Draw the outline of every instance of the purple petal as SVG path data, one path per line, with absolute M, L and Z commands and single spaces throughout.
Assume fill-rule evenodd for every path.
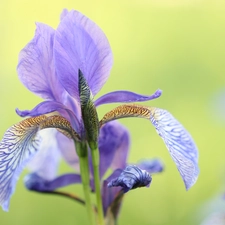
M 140 187 L 145 187 L 143 186 L 149 187 L 152 179 L 150 175 L 144 170 L 142 170 L 136 166 L 134 165 L 129 165 L 131 166 L 127 166 L 118 177 L 112 180 L 108 183 L 108 187 L 118 187 L 118 186 L 122 187 L 122 188 L 124 192 L 125 193 L 132 189 L 134 189 Z
M 117 121 L 112 121 L 114 122 L 109 123 L 102 127 L 100 131 L 99 140 L 100 162 L 100 177 L 102 177 L 110 166 L 112 168 L 114 169 L 121 168 L 125 168 L 128 154 L 129 146 L 129 133 L 127 129 Z
M 80 175 L 76 174 L 68 174 L 62 175 L 53 180 L 49 181 L 50 180 L 46 180 L 37 174 L 35 173 L 33 173 L 28 175 L 24 178 L 24 182 L 27 189 L 39 192 L 55 191 L 53 190 L 64 187 L 72 184 L 81 183 L 81 179 Z
M 50 113 L 57 111 L 63 116 L 70 121 L 73 128 L 77 131 L 79 128 L 79 123 L 77 118 L 73 112 L 65 107 L 64 105 L 58 102 L 54 101 L 44 101 L 39 104 L 34 108 L 31 110 L 25 110 L 21 111 L 18 109 L 16 109 L 16 112 L 19 116 L 24 117 L 30 116 L 31 117 L 42 115 Z
M 44 24 L 38 23 L 36 25 L 36 30 L 34 38 L 25 46 L 20 53 L 18 65 L 17 70 L 21 81 L 28 89 L 41 97 L 45 99 L 58 100 L 61 98 L 62 93 L 64 90 L 57 79 L 55 75 L 55 71 L 53 59 L 53 46 L 55 31 L 54 29 Z
M 162 172 L 164 169 L 164 164 L 160 161 L 162 160 L 156 159 L 150 159 L 152 160 L 144 159 L 146 160 L 141 160 L 137 165 L 140 169 L 145 170 L 149 173 L 151 174 L 156 173 Z
M 84 75 L 92 92 L 93 95 L 96 95 L 107 80 L 112 66 L 112 54 L 110 46 L 106 37 L 100 28 L 92 21 L 77 11 L 72 10 L 65 16 L 59 25 L 55 37 L 54 55 L 57 74 L 61 83 L 68 92 L 71 95 L 77 99 L 79 99 L 78 86 L 78 70 L 80 69 Z
M 191 136 L 187 131 L 170 113 L 165 110 L 160 109 L 156 108 L 151 109 L 150 119 L 152 123 L 155 127 L 157 132 L 162 138 L 166 145 L 169 151 L 171 156 L 175 163 L 185 184 L 186 190 L 187 190 L 194 185 L 198 177 L 199 172 L 198 163 L 198 150 Z
M 103 104 L 114 103 L 118 103 L 118 102 L 122 103 L 135 102 L 139 102 L 152 100 L 161 96 L 162 92 L 161 90 L 157 90 L 154 94 L 149 96 L 137 94 L 129 91 L 117 91 L 108 93 L 102 96 L 95 101 L 95 105 L 96 107 Z
M 30 161 L 27 166 L 28 166 L 29 170 L 47 180 L 51 180 L 55 178 L 57 173 L 61 154 L 60 155 L 59 147 L 57 141 L 57 136 L 58 131 L 54 129 L 44 129 L 46 130 L 41 130 L 39 134 L 42 140 L 39 147 L 39 150 L 35 156 Z

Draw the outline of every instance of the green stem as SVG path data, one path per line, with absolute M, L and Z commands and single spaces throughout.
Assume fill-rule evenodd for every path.
M 76 146 L 76 150 L 79 157 L 80 166 L 80 170 L 83 188 L 85 199 L 85 203 L 89 220 L 89 224 L 91 225 L 95 225 L 95 218 L 93 209 L 91 201 L 90 192 L 90 187 L 89 168 L 88 157 L 87 144 L 85 143 L 76 142 L 75 144 Z
M 91 152 L 93 165 L 94 177 L 95 190 L 96 194 L 97 207 L 98 211 L 98 219 L 99 225 L 104 225 L 104 218 L 103 209 L 101 193 L 101 184 L 99 170 L 99 152 L 98 148 L 91 148 Z

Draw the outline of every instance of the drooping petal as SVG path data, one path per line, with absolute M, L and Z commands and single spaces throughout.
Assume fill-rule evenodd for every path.
M 114 122 L 108 123 L 100 129 L 99 141 L 100 165 L 100 177 L 104 176 L 105 172 L 111 167 L 112 169 L 125 168 L 128 154 L 129 146 L 129 134 L 127 129 L 117 121 L 112 121 Z
M 81 70 L 91 90 L 93 95 L 96 95 L 107 80 L 112 66 L 112 54 L 110 46 L 106 37 L 100 28 L 92 21 L 77 11 L 72 10 L 65 16 L 59 25 L 56 32 L 55 38 L 54 55 L 56 67 L 56 71 L 60 81 L 63 86 L 71 95 L 77 99 L 79 99 L 78 84 L 78 70 Z
M 45 99 L 56 100 L 60 100 L 62 94 L 64 90 L 55 75 L 55 69 L 53 59 L 53 45 L 55 33 L 55 30 L 47 25 L 38 23 L 36 25 L 36 30 L 34 38 L 25 46 L 20 53 L 18 65 L 17 69 L 19 77 L 21 81 L 28 89 L 41 97 Z
M 164 169 L 164 165 L 160 159 L 154 158 L 156 159 L 149 159 L 151 160 L 145 159 L 146 160 L 141 160 L 137 165 L 140 169 L 145 170 L 149 173 L 151 174 L 156 173 L 162 172 Z
M 95 105 L 96 107 L 101 105 L 104 104 L 112 103 L 116 103 L 120 102 L 121 103 L 138 102 L 147 101 L 155 99 L 161 96 L 162 92 L 161 90 L 157 90 L 154 94 L 149 96 L 143 95 L 138 94 L 133 92 L 127 91 L 117 91 L 108 93 L 102 96 L 95 101 Z
M 124 192 L 125 193 L 132 189 L 134 189 L 140 187 L 145 187 L 143 186 L 149 187 L 152 179 L 148 172 L 144 170 L 142 170 L 136 166 L 134 165 L 130 165 L 126 167 L 118 177 L 112 180 L 108 183 L 108 187 L 118 187 L 118 186 L 122 187 L 122 188 Z
M 3 210 L 7 211 L 9 206 L 9 202 L 10 198 L 14 191 L 16 183 L 18 179 L 19 175 L 24 167 L 28 162 L 32 158 L 39 148 L 40 144 L 40 137 L 37 132 L 42 129 L 55 127 L 61 132 L 68 137 L 73 138 L 75 134 L 73 134 L 74 132 L 68 121 L 62 117 L 58 116 L 52 116 L 48 117 L 44 115 L 41 116 L 35 117 L 27 119 L 9 128 L 5 133 L 0 143 L 0 205 L 2 206 Z
M 194 185 L 197 180 L 199 172 L 198 163 L 198 150 L 190 134 L 186 130 L 170 113 L 165 110 L 160 109 L 156 108 L 152 108 L 151 113 L 150 119 L 152 123 L 155 127 L 158 133 L 162 138 L 168 149 L 172 158 L 176 164 L 176 165 L 185 184 L 187 190 Z
M 53 191 L 59 188 L 61 188 L 72 184 L 81 183 L 81 178 L 79 174 L 68 174 L 62 175 L 52 180 L 46 180 L 37 174 L 35 173 L 30 173 L 32 174 L 28 174 L 24 179 L 24 183 L 27 189 L 39 192 L 42 192 Z
M 172 158 L 176 165 L 185 184 L 187 190 L 194 185 L 198 177 L 199 172 L 198 163 L 198 150 L 190 134 L 186 130 L 170 113 L 165 110 L 152 107 L 149 107 L 132 104 L 132 105 L 126 104 L 128 105 L 123 105 L 116 108 L 107 113 L 100 122 L 100 126 L 110 121 L 117 119 L 131 117 L 135 117 L 144 118 L 150 120 L 156 129 L 158 133 L 162 138 L 168 149 Z
M 78 119 L 74 113 L 63 105 L 63 104 L 60 103 L 55 101 L 44 101 L 39 104 L 31 110 L 24 110 L 22 111 L 18 109 L 16 109 L 16 112 L 19 116 L 24 117 L 28 117 L 26 116 L 33 117 L 50 113 L 54 112 L 58 112 L 70 121 L 72 126 L 76 131 L 79 130 L 79 124 Z
M 10 198 L 14 191 L 16 183 L 18 179 L 19 175 L 26 164 L 32 157 L 38 149 L 40 142 L 40 137 L 36 136 L 40 122 L 46 117 L 42 117 L 37 118 L 33 118 L 25 120 L 20 123 L 13 126 L 7 130 L 0 144 L 0 205 L 2 206 L 3 210 L 8 211 L 9 203 Z

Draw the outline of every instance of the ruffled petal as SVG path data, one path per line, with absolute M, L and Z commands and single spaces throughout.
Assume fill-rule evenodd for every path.
M 77 99 L 79 99 L 78 84 L 78 70 L 80 69 L 84 75 L 94 96 L 99 91 L 106 81 L 109 75 L 112 65 L 112 54 L 110 46 L 106 37 L 100 28 L 92 21 L 77 11 L 72 10 L 63 18 L 57 29 L 55 37 L 54 55 L 57 74 L 62 85 L 71 95 Z
M 114 103 L 118 103 L 118 102 L 122 103 L 135 102 L 139 102 L 152 100 L 157 98 L 161 96 L 162 92 L 161 90 L 157 90 L 155 93 L 149 96 L 143 95 L 138 94 L 133 92 L 127 91 L 117 91 L 108 93 L 102 96 L 95 101 L 95 105 L 96 107 L 101 105 L 103 104 Z
M 188 132 L 168 111 L 161 109 L 132 104 L 128 104 L 119 106 L 107 113 L 100 122 L 101 126 L 106 123 L 110 121 L 122 118 L 132 117 L 136 117 L 143 118 L 150 120 L 156 129 L 157 133 L 161 136 L 165 144 L 169 151 L 171 156 L 177 167 L 184 182 L 187 191 L 192 185 L 194 185 L 198 177 L 199 172 L 198 163 L 198 150 L 191 136 Z
M 33 174 L 28 174 L 24 179 L 24 183 L 27 189 L 34 191 L 40 192 L 44 192 L 53 191 L 59 188 L 61 188 L 72 184 L 81 183 L 81 178 L 79 174 L 68 174 L 62 175 L 52 180 L 46 180 L 42 178 L 42 177 L 35 173 L 31 173 Z
M 124 192 L 125 193 L 132 189 L 134 189 L 140 187 L 145 187 L 143 186 L 149 187 L 152 179 L 148 172 L 144 170 L 142 170 L 136 166 L 134 165 L 130 165 L 126 167 L 118 177 L 112 180 L 108 183 L 108 187 L 118 187 L 118 186 L 122 187 L 122 188 Z
M 116 121 L 112 121 L 114 122 L 109 123 L 102 127 L 100 131 L 99 140 L 100 164 L 100 178 L 104 175 L 108 168 L 110 168 L 110 167 L 114 169 L 121 168 L 125 168 L 128 154 L 129 146 L 129 133 L 127 129 L 122 125 Z
M 159 173 L 163 171 L 164 169 L 164 165 L 160 159 L 143 159 L 145 160 L 141 160 L 137 165 L 140 169 L 145 170 L 149 173 L 151 174 L 155 173 Z
M 79 124 L 78 119 L 74 113 L 63 105 L 63 104 L 60 103 L 55 101 L 44 101 L 39 104 L 31 110 L 22 110 L 16 109 L 16 112 L 19 116 L 24 117 L 28 117 L 26 116 L 32 117 L 46 114 L 58 111 L 59 113 L 70 121 L 73 128 L 77 131 L 79 130 Z
M 55 75 L 55 71 L 53 59 L 53 45 L 55 33 L 55 30 L 47 25 L 38 23 L 36 25 L 36 30 L 34 38 L 25 46 L 22 50 L 19 55 L 19 60 L 17 69 L 19 77 L 21 81 L 28 89 L 41 97 L 45 99 L 60 100 L 62 93 L 64 90 L 60 84 L 56 76 Z

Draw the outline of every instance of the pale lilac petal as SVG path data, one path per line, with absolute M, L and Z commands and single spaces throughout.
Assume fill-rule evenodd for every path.
M 31 173 L 33 174 L 28 174 L 24 179 L 24 183 L 27 189 L 39 192 L 44 192 L 53 191 L 59 188 L 65 187 L 69 185 L 74 184 L 81 183 L 81 178 L 79 174 L 65 174 L 58 177 L 52 180 L 46 180 L 42 177 L 35 173 Z
M 19 77 L 21 81 L 28 89 L 41 97 L 45 99 L 56 100 L 60 100 L 62 93 L 64 90 L 60 84 L 56 76 L 55 75 L 55 71 L 53 59 L 53 44 L 54 40 L 55 30 L 47 25 L 38 23 L 36 25 L 36 30 L 34 38 L 25 46 L 22 50 L 19 55 L 19 60 L 17 69 Z
M 54 55 L 57 74 L 61 83 L 68 92 L 71 95 L 77 99 L 79 99 L 78 86 L 78 70 L 80 69 L 84 75 L 94 96 L 99 91 L 106 81 L 109 75 L 112 65 L 112 54 L 110 46 L 106 37 L 101 29 L 92 21 L 77 11 L 72 10 L 65 16 L 59 25 L 56 32 L 55 38 Z
M 129 146 L 129 133 L 127 129 L 117 121 L 113 121 L 113 122 L 107 124 L 101 128 L 99 137 L 99 141 L 100 163 L 100 176 L 101 178 L 110 167 L 113 169 L 121 168 L 125 168 L 128 154 Z
M 108 93 L 102 96 L 95 101 L 95 105 L 96 107 L 103 104 L 114 103 L 118 103 L 118 102 L 122 103 L 139 102 L 152 100 L 157 98 L 161 96 L 162 92 L 161 90 L 157 90 L 154 94 L 150 95 L 151 96 L 142 95 L 128 91 L 117 91 Z
M 160 159 L 154 158 L 156 159 L 145 159 L 140 161 L 137 165 L 140 169 L 145 170 L 149 173 L 151 174 L 156 173 L 162 172 L 164 169 L 164 165 Z
M 78 132 L 79 128 L 79 124 L 78 119 L 74 113 L 63 105 L 63 104 L 60 103 L 55 101 L 44 101 L 39 104 L 34 108 L 31 110 L 24 110 L 22 111 L 18 109 L 16 109 L 16 112 L 19 116 L 24 117 L 28 117 L 26 116 L 32 117 L 46 114 L 54 112 L 58 112 L 68 120 L 71 122 L 71 126 Z
M 39 150 L 35 156 L 30 161 L 27 166 L 29 170 L 33 173 L 35 173 L 43 178 L 43 179 L 48 180 L 52 180 L 56 177 L 60 160 L 61 156 L 59 148 L 57 141 L 57 136 L 56 136 L 58 132 L 56 129 L 52 129 L 48 128 L 50 129 L 41 130 L 39 134 L 42 140 L 41 144 L 40 142 Z
M 149 187 L 152 179 L 148 172 L 144 170 L 142 170 L 136 166 L 134 165 L 130 165 L 126 167 L 117 178 L 113 179 L 108 183 L 108 187 L 122 187 L 122 188 L 124 192 L 125 193 L 132 189 L 134 189 L 140 187 L 145 187 L 143 186 Z

